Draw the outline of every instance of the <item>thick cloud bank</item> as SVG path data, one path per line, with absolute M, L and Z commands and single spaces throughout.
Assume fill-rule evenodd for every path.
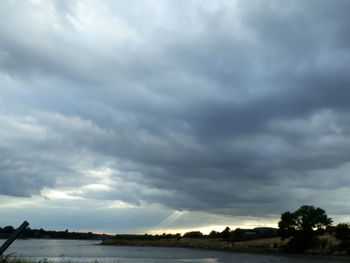
M 0 6 L 0 195 L 29 197 L 43 194 L 46 189 L 62 189 L 72 197 L 99 200 L 116 200 L 132 205 L 160 204 L 176 210 L 190 210 L 233 215 L 270 216 L 304 203 L 320 205 L 334 214 L 350 213 L 348 192 L 350 185 L 349 169 L 350 143 L 350 32 L 349 1 L 189 1 L 70 1 L 18 1 L 2 0 Z

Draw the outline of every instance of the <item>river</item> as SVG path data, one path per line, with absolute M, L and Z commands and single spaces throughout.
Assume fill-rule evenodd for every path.
M 152 247 L 104 246 L 99 245 L 100 241 L 65 240 L 45 239 L 30 239 L 28 240 L 16 240 L 6 252 L 5 254 L 11 254 L 15 256 L 25 257 L 34 261 L 46 259 L 52 262 L 83 262 L 118 263 L 213 263 L 297 263 L 324 263 L 329 262 L 333 263 L 348 262 L 346 259 L 309 256 L 288 256 L 266 255 L 243 253 L 233 253 L 181 248 Z M 1 245 L 5 240 L 0 240 Z

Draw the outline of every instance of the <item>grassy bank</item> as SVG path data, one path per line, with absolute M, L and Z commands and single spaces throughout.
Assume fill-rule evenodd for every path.
M 101 243 L 103 245 L 128 246 L 150 246 L 169 247 L 192 248 L 214 250 L 225 251 L 240 252 L 263 253 L 274 253 L 278 252 L 281 244 L 282 244 L 280 238 L 272 238 L 256 240 L 237 242 L 227 242 L 220 239 L 198 239 L 183 238 L 179 239 L 170 239 L 148 240 L 120 240 L 116 239 L 110 240 L 106 240 Z
M 56 262 L 45 259 L 36 261 L 34 260 L 29 260 L 24 258 L 12 257 L 0 257 L 0 263 L 58 263 Z M 118 259 L 114 260 L 116 261 L 108 261 L 111 263 L 121 263 L 123 262 Z M 100 261 L 94 260 L 93 260 L 89 263 L 100 263 Z M 74 262 L 68 261 L 60 261 L 60 263 L 72 263 Z
M 257 239 L 248 241 L 232 242 L 228 242 L 221 239 L 192 239 L 188 238 L 172 239 L 146 240 L 120 240 L 118 239 L 106 240 L 101 243 L 103 245 L 128 246 L 148 246 L 171 247 L 192 248 L 214 250 L 235 252 L 258 253 L 271 253 L 273 254 L 281 252 L 283 247 L 287 244 L 288 240 L 281 241 L 281 239 L 277 237 L 273 238 Z M 333 254 L 336 255 L 341 253 L 335 249 L 339 242 L 332 236 L 323 236 L 319 238 L 325 242 L 323 242 L 324 246 L 321 248 L 307 251 L 308 254 L 322 254 L 329 255 Z
M 0 256 L 0 263 L 35 263 L 33 262 L 23 258 L 16 257 L 4 256 Z

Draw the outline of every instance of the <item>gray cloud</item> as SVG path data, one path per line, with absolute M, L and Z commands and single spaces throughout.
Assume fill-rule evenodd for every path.
M 194 1 L 179 2 L 180 8 L 167 1 L 153 5 L 139 2 L 138 8 L 124 13 L 126 2 L 106 2 L 107 6 L 66 2 L 36 6 L 30 2 L 13 3 L 5 1 L 0 9 L 0 76 L 3 87 L 0 92 L 0 120 L 2 141 L 0 145 L 0 193 L 5 195 L 24 196 L 34 195 L 47 188 L 64 187 L 78 190 L 73 195 L 98 200 L 118 200 L 137 205 L 160 204 L 178 210 L 203 211 L 235 215 L 270 216 L 304 203 L 315 203 L 336 213 L 345 201 L 341 195 L 329 202 L 333 192 L 350 187 L 347 177 L 349 157 L 349 86 L 348 25 L 348 1 L 296 1 L 282 4 L 278 1 L 239 1 L 233 6 Z M 109 189 L 83 188 L 88 184 L 105 183 Z M 108 169 L 109 173 L 97 174 Z

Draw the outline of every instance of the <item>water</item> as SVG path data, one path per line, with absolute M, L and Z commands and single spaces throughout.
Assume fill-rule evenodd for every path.
M 281 256 L 239 253 L 231 253 L 216 251 L 210 251 L 193 249 L 179 248 L 154 247 L 102 246 L 98 245 L 100 241 L 64 240 L 45 239 L 16 240 L 6 252 L 6 254 L 12 253 L 17 256 L 28 258 L 34 261 L 45 259 L 54 262 L 71 262 L 76 263 L 97 261 L 101 263 L 279 263 L 300 263 L 324 263 L 329 262 L 334 263 L 339 262 L 346 263 L 348 259 L 309 256 Z M 0 240 L 1 245 L 5 240 Z

